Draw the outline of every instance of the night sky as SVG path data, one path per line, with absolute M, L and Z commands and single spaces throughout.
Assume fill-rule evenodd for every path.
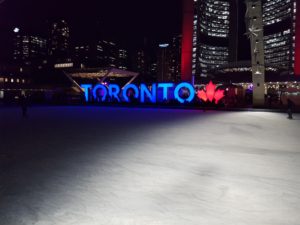
M 75 42 L 81 42 L 100 35 L 105 38 L 111 39 L 116 41 L 123 45 L 140 45 L 145 37 L 151 40 L 162 41 L 166 41 L 173 36 L 181 32 L 181 0 L 90 0 L 76 0 L 71 1 L 67 0 L 5 0 L 7 1 L 0 0 L 0 2 L 4 2 L 0 6 L 0 23 L 1 33 L 10 31 L 15 26 L 25 27 L 32 30 L 36 33 L 46 33 L 47 23 L 53 19 L 62 18 L 66 19 L 70 26 L 72 38 Z
M 29 31 L 29 33 L 46 37 L 51 23 L 55 20 L 60 19 L 66 19 L 70 27 L 71 39 L 71 44 L 85 44 L 92 40 L 101 38 L 114 41 L 127 49 L 132 50 L 143 47 L 144 40 L 147 40 L 148 46 L 154 49 L 159 42 L 168 42 L 172 37 L 181 33 L 182 9 L 182 0 L 72 0 L 0 0 L 0 60 L 11 54 L 13 28 L 16 27 Z M 243 16 L 245 8 L 244 3 L 240 3 L 240 25 L 239 58 L 242 60 L 249 59 L 249 41 L 245 39 L 244 35 L 245 29 Z

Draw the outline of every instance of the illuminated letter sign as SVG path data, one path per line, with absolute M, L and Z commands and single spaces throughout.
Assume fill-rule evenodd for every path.
M 105 101 L 107 94 L 107 90 L 105 86 L 100 84 L 96 85 L 93 89 L 93 96 L 96 101 L 99 97 L 99 93 L 98 95 L 99 90 L 103 91 L 103 95 L 101 100 L 104 101 Z
M 179 101 L 180 103 L 184 103 L 185 101 L 188 102 L 192 102 L 192 101 L 194 98 L 195 94 L 195 90 L 193 86 L 189 83 L 184 82 L 184 83 L 179 84 L 175 89 L 174 94 L 175 99 Z M 184 88 L 188 89 L 189 93 L 189 97 L 185 99 L 181 98 L 179 94 L 181 90 L 182 89 Z
M 174 87 L 174 84 L 172 83 L 159 83 L 158 86 L 158 88 L 162 88 L 163 90 L 163 100 L 168 100 L 168 89 Z
M 145 95 L 149 98 L 151 103 L 156 103 L 156 97 L 157 85 L 155 84 L 153 84 L 151 88 L 151 93 L 150 91 L 145 84 L 141 84 L 140 89 L 140 93 L 141 91 L 140 96 L 141 98 L 140 99 L 141 103 L 144 103 L 145 101 Z
M 162 83 L 154 84 L 150 87 L 142 83 L 139 87 L 134 84 L 129 84 L 125 86 L 122 91 L 118 84 L 111 84 L 107 86 L 100 84 L 93 87 L 91 84 L 86 84 L 80 85 L 85 94 L 85 99 L 87 102 L 91 100 L 89 95 L 92 93 L 92 97 L 98 102 L 101 97 L 101 101 L 105 101 L 109 95 L 111 101 L 112 100 L 130 102 L 131 99 L 128 97 L 129 90 L 133 90 L 134 94 L 130 96 L 138 99 L 141 103 L 145 103 L 147 98 L 151 103 L 156 103 L 158 98 L 162 99 L 165 101 L 175 100 L 182 104 L 186 102 L 189 103 L 193 101 L 196 94 L 194 88 L 192 84 L 186 82 L 182 82 L 177 85 L 173 83 Z M 199 91 L 197 94 L 198 98 L 204 101 L 211 101 L 215 100 L 215 103 L 218 103 L 220 99 L 224 98 L 224 90 L 216 90 L 216 86 L 211 81 L 206 87 L 206 91 Z
M 92 85 L 90 84 L 84 84 L 82 85 L 81 86 L 81 87 L 83 90 L 85 94 L 85 99 L 88 103 L 89 99 L 89 89 L 93 88 L 92 87 Z
M 122 95 L 125 101 L 128 102 L 129 102 L 129 97 L 128 99 L 127 93 L 129 89 L 133 89 L 135 93 L 134 92 L 134 96 L 137 100 L 139 97 L 139 90 L 137 86 L 133 84 L 130 84 L 126 86 L 125 87 L 122 92 Z
M 119 96 L 118 96 L 120 92 L 120 88 L 119 85 L 114 84 L 110 84 L 108 89 L 109 91 L 109 95 L 112 100 L 115 98 L 116 99 L 120 102 Z

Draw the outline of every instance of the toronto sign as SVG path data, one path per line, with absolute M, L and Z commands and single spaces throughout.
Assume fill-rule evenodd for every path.
M 122 88 L 117 84 L 111 84 L 107 85 L 103 84 L 98 84 L 93 86 L 92 84 L 82 84 L 81 87 L 84 92 L 86 102 L 90 102 L 91 100 L 104 102 L 109 99 L 114 100 L 120 102 L 131 102 L 133 99 L 141 103 L 149 102 L 154 104 L 158 102 L 165 101 L 169 101 L 174 100 L 182 104 L 187 103 L 191 103 L 196 97 L 204 102 L 213 102 L 217 104 L 224 96 L 224 90 L 217 89 L 215 85 L 211 82 L 202 90 L 196 91 L 193 85 L 187 82 L 183 82 L 178 84 L 172 83 L 155 83 L 150 86 L 143 84 L 138 85 L 134 84 L 129 84 Z

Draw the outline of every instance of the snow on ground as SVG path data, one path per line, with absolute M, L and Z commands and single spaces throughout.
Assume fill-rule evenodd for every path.
M 18 108 L 0 108 L 0 225 L 7 225 L 223 225 L 251 225 L 255 224 L 272 225 L 300 225 L 300 115 L 295 115 L 296 120 L 288 120 L 286 114 L 261 112 L 208 112 L 183 110 L 82 107 L 38 107 L 29 109 L 29 118 L 22 119 Z

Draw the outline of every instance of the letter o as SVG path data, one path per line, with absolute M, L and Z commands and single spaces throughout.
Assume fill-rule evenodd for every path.
M 176 86 L 175 90 L 174 91 L 174 95 L 175 99 L 177 99 L 180 103 L 184 103 L 185 101 L 190 102 L 194 99 L 195 95 L 195 91 L 194 87 L 190 83 L 184 82 Z M 179 95 L 179 93 L 182 88 L 187 88 L 189 91 L 189 97 L 186 99 L 181 98 Z
M 97 91 L 100 89 L 104 91 L 104 94 L 101 100 L 104 101 L 105 101 L 107 94 L 107 89 L 104 85 L 100 84 L 96 85 L 93 89 L 93 95 L 94 99 L 97 99 L 98 95 L 97 97 Z
M 129 102 L 129 100 L 127 96 L 127 92 L 129 89 L 133 89 L 135 93 L 134 92 L 134 96 L 137 100 L 139 97 L 139 90 L 137 86 L 133 84 L 129 84 L 125 86 L 122 92 L 122 95 L 125 101 L 128 102 Z

